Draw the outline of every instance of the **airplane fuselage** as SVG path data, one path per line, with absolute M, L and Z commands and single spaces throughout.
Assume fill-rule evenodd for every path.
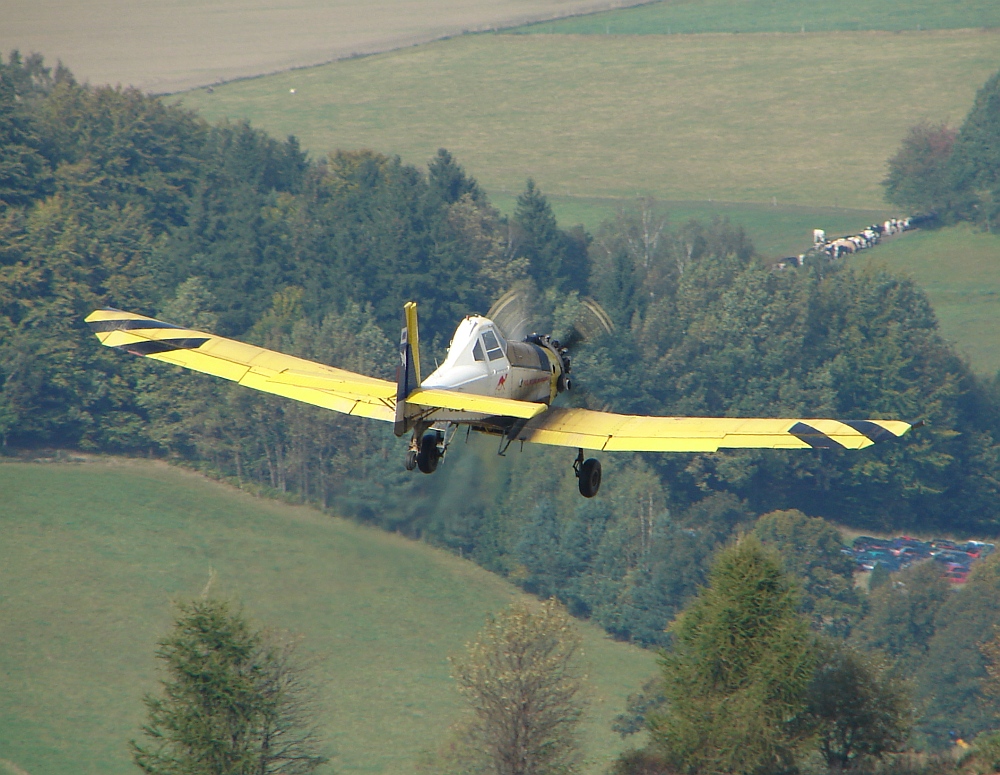
M 493 322 L 481 316 L 469 316 L 459 325 L 452 340 L 445 361 L 420 384 L 424 388 L 443 389 L 473 394 L 548 404 L 555 398 L 565 371 L 563 357 L 546 338 L 538 337 L 536 341 L 514 342 L 506 341 Z M 438 415 L 438 419 L 457 420 L 463 418 L 459 413 L 450 413 L 446 416 Z

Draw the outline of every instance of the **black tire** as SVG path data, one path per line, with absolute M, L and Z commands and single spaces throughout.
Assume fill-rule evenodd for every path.
M 417 466 L 417 457 L 418 453 L 414 450 L 410 449 L 406 451 L 405 464 L 406 471 L 413 471 Z
M 417 466 L 422 473 L 429 474 L 433 473 L 436 469 L 440 458 L 440 453 L 437 446 L 438 442 L 438 437 L 436 433 L 431 432 L 424 435 L 421 439 L 420 446 L 420 450 L 417 456 Z
M 601 463 L 596 459 L 593 458 L 585 460 L 580 467 L 579 474 L 579 488 L 581 495 L 586 498 L 592 498 L 597 494 L 600 488 L 602 475 Z

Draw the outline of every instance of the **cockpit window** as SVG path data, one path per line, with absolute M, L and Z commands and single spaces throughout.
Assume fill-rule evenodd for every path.
M 476 343 L 473 349 L 473 356 L 476 361 L 485 361 L 485 358 L 481 342 L 477 339 Z
M 490 361 L 497 360 L 503 356 L 503 352 L 495 334 L 492 330 L 487 329 L 483 333 L 483 341 L 486 347 L 486 352 L 487 356 Z
M 483 339 L 485 343 L 487 350 L 498 349 L 500 346 L 494 333 L 490 329 L 483 332 Z

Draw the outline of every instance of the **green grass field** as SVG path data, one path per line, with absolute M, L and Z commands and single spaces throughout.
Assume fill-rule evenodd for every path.
M 941 31 L 920 33 L 843 33 L 792 35 L 597 36 L 491 35 L 469 36 L 411 49 L 235 83 L 183 95 L 182 102 L 211 120 L 244 118 L 280 137 L 294 133 L 314 155 L 338 148 L 373 147 L 423 165 L 439 147 L 447 147 L 492 194 L 516 194 L 530 175 L 548 195 L 622 198 L 651 195 L 666 200 L 742 202 L 820 207 L 881 208 L 885 164 L 910 126 L 923 118 L 961 121 L 979 87 L 1000 64 L 1000 32 Z
M 154 647 L 170 624 L 171 601 L 198 596 L 214 568 L 214 594 L 242 601 L 257 622 L 305 634 L 304 648 L 321 659 L 315 674 L 326 711 L 321 723 L 337 773 L 409 773 L 419 752 L 434 747 L 458 712 L 459 701 L 448 674 L 447 658 L 475 634 L 487 615 L 519 596 L 511 585 L 466 561 L 424 545 L 308 510 L 256 499 L 190 473 L 151 463 L 112 460 L 77 464 L 0 464 L 0 619 L 3 635 L 0 645 L 0 773 L 5 763 L 35 775 L 111 775 L 133 771 L 125 745 L 143 721 L 142 694 L 156 688 Z M 585 734 L 591 772 L 600 772 L 622 743 L 609 729 L 610 719 L 623 707 L 624 697 L 654 671 L 655 654 L 609 641 L 597 628 L 582 624 L 596 692 Z
M 668 228 L 676 227 L 692 219 L 708 223 L 715 218 L 725 218 L 744 227 L 761 255 L 775 258 L 803 253 L 811 244 L 813 228 L 825 228 L 829 234 L 855 233 L 865 226 L 895 214 L 887 210 L 855 210 L 843 208 L 785 207 L 751 203 L 701 202 L 658 200 L 655 205 L 668 216 Z M 593 234 L 602 222 L 614 216 L 619 209 L 639 206 L 637 200 L 550 196 L 549 201 L 561 225 L 566 226 L 581 224 Z M 493 203 L 505 214 L 512 214 L 516 207 L 516 196 L 511 193 L 492 196 Z
M 975 371 L 992 376 L 1000 369 L 1000 236 L 977 231 L 966 224 L 957 227 L 931 231 L 919 231 L 896 238 L 851 259 L 855 265 L 884 267 L 895 274 L 911 277 L 926 290 L 940 321 L 942 334 L 970 358 Z
M 745 0 L 735 3 L 730 0 L 668 0 L 635 8 L 587 15 L 515 29 L 516 32 L 574 34 L 684 34 L 710 32 L 808 32 L 864 30 L 887 30 L 891 31 L 939 29 L 990 28 L 1000 26 L 1000 5 L 992 0 L 954 0 L 948 3 L 937 0 Z

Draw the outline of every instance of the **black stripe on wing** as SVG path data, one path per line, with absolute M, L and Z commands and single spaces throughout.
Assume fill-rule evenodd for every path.
M 873 421 L 845 421 L 844 423 L 867 437 L 874 443 L 897 438 L 892 432 L 874 422 Z
M 187 349 L 196 349 L 208 341 L 208 337 L 194 337 L 188 338 L 153 340 L 139 342 L 118 346 L 133 355 L 146 356 Z
M 109 320 L 95 321 L 88 323 L 94 333 L 99 333 L 122 330 L 120 331 L 151 329 L 180 329 L 183 327 L 172 324 L 156 320 L 128 319 L 121 319 L 117 320 Z
M 790 428 L 788 432 L 814 448 L 821 449 L 844 449 L 845 447 L 837 441 L 819 430 L 803 422 L 798 422 Z

